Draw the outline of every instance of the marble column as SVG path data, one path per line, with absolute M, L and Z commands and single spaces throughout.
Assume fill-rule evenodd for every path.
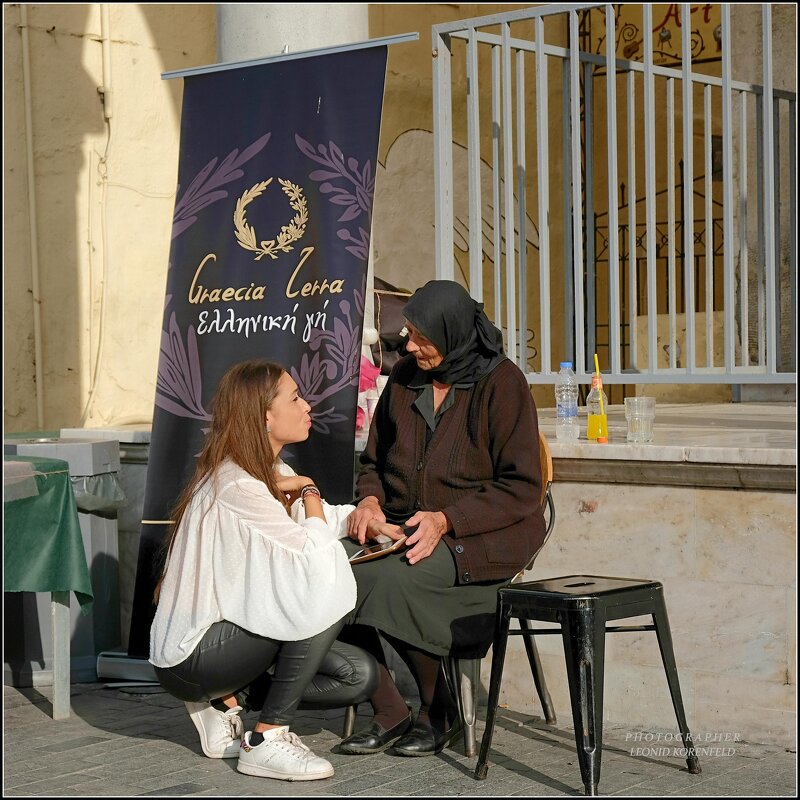
M 222 63 L 269 57 L 285 52 L 296 52 L 369 40 L 368 4 L 257 4 L 217 4 L 217 60 Z

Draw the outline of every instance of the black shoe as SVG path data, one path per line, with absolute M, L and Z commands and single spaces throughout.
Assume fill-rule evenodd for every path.
M 440 752 L 447 746 L 459 738 L 463 731 L 460 719 L 457 719 L 446 733 L 437 733 L 430 725 L 417 723 L 406 735 L 401 737 L 393 746 L 391 752 L 397 755 L 417 757 L 434 755 Z
M 347 754 L 369 754 L 381 752 L 405 733 L 411 727 L 411 718 L 410 716 L 386 731 L 379 723 L 372 722 L 363 730 L 355 733 L 343 740 L 339 745 L 339 752 Z

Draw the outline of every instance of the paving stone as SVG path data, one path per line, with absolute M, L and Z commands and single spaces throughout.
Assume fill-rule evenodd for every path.
M 132 694 L 92 684 L 73 684 L 71 718 L 53 723 L 48 686 L 33 691 L 4 687 L 4 796 L 219 796 L 270 797 L 477 796 L 579 796 L 583 791 L 573 732 L 568 724 L 551 728 L 535 717 L 503 708 L 499 714 L 489 757 L 489 772 L 486 781 L 473 780 L 477 758 L 466 758 L 461 745 L 430 758 L 408 759 L 385 753 L 357 757 L 338 753 L 344 711 L 300 712 L 293 728 L 314 751 L 330 760 L 336 771 L 335 777 L 321 781 L 292 783 L 255 778 L 237 773 L 234 760 L 211 760 L 202 756 L 197 736 L 181 702 L 163 693 Z M 630 731 L 623 727 L 605 724 L 600 789 L 603 794 L 618 796 L 796 796 L 796 753 L 790 748 L 739 742 L 733 756 L 700 758 L 704 773 L 695 777 L 686 770 L 685 759 L 631 755 Z M 367 724 L 370 716 L 361 713 L 356 725 Z M 476 733 L 480 744 L 484 721 L 479 720 Z M 251 728 L 256 716 L 246 716 L 246 725 Z

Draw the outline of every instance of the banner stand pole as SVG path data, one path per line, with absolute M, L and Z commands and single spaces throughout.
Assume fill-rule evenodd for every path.
M 161 77 L 165 80 L 176 78 L 193 76 L 233 69 L 244 68 L 264 64 L 287 61 L 316 56 L 333 54 L 380 46 L 410 42 L 419 40 L 419 32 L 377 38 L 372 40 L 342 45 L 329 46 L 307 50 L 280 54 L 273 56 L 236 62 L 229 62 L 179 70 L 164 72 Z

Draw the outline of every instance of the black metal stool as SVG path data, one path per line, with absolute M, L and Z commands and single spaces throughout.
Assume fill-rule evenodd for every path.
M 655 630 L 683 743 L 688 754 L 687 763 L 690 774 L 701 773 L 686 721 L 674 656 L 671 635 L 661 583 L 655 581 L 580 575 L 510 585 L 499 590 L 486 725 L 474 777 L 478 780 L 486 779 L 488 769 L 487 760 L 493 734 L 508 635 L 561 634 L 563 639 L 578 756 L 586 795 L 597 795 L 601 765 L 605 636 L 606 632 Z M 532 629 L 521 626 L 520 630 L 509 631 L 510 618 L 561 623 L 561 629 Z M 648 614 L 652 616 L 653 625 L 606 627 L 606 622 Z

